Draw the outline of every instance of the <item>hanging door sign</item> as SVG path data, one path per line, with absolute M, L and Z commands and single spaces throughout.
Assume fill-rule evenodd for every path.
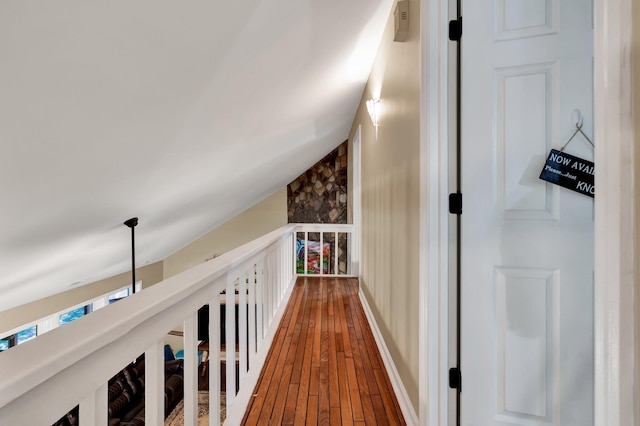
M 540 175 L 540 179 L 583 194 L 593 198 L 595 193 L 594 180 L 594 163 L 566 153 L 558 150 L 552 149 L 548 157 Z

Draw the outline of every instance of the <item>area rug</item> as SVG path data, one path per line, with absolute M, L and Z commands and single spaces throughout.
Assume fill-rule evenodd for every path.
M 199 425 L 208 423 L 209 422 L 204 420 L 208 419 L 209 409 L 209 391 L 198 391 L 198 411 Z M 169 415 L 165 421 L 165 426 L 184 426 L 184 397 Z M 222 392 L 220 398 L 221 424 L 226 417 L 226 397 L 225 392 Z

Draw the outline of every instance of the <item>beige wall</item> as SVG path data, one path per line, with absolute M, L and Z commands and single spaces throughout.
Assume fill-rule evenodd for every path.
M 0 312 L 0 332 L 6 331 L 33 322 L 70 307 L 100 296 L 123 287 L 131 283 L 131 273 L 129 272 L 102 280 L 42 299 L 8 310 Z M 143 288 L 160 282 L 163 278 L 163 266 L 161 261 L 136 270 L 136 280 L 142 281 Z
M 246 210 L 164 260 L 164 279 L 168 278 L 213 258 L 287 224 L 287 192 L 286 187 Z M 175 353 L 184 347 L 182 337 L 167 335 L 164 340 L 165 344 L 169 344 Z M 183 324 L 176 324 L 172 330 L 183 331 Z
M 164 264 L 164 278 L 168 278 L 226 252 L 287 224 L 287 192 L 285 187 L 251 207 L 194 242 L 165 259 Z
M 419 334 L 418 240 L 419 214 L 419 122 L 420 60 L 419 23 L 419 0 L 409 0 L 410 31 L 407 42 L 393 42 L 393 13 L 389 19 L 380 48 L 351 131 L 350 141 L 361 124 L 362 192 L 362 266 L 361 285 L 415 410 L 418 411 Z M 377 129 L 373 127 L 364 103 L 369 98 L 380 98 L 380 123 Z

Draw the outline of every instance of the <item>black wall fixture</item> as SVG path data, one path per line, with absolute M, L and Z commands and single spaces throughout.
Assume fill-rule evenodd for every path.
M 136 291 L 135 287 L 136 279 L 135 273 L 136 269 L 135 264 L 135 233 L 134 229 L 138 222 L 138 218 L 134 217 L 125 221 L 124 224 L 131 229 L 131 244 L 132 250 L 131 248 L 132 260 L 132 292 L 134 295 Z

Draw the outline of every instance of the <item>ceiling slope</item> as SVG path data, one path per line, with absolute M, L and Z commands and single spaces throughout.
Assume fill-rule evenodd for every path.
M 0 296 L 0 311 L 125 271 L 129 270 L 129 231 L 121 222 L 135 215 L 141 219 L 135 235 L 138 265 L 160 260 L 286 184 L 348 136 L 393 0 L 250 0 L 234 2 L 155 0 L 88 2 L 81 0 L 3 2 L 0 6 Z

